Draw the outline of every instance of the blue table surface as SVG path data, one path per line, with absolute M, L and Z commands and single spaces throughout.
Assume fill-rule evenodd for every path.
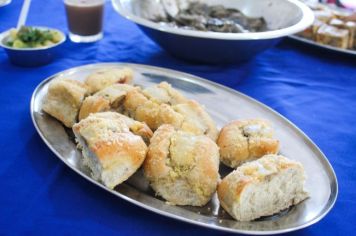
M 261 54 L 249 62 L 238 65 L 215 66 L 199 64 L 190 64 L 173 58 L 148 38 L 132 23 L 124 19 L 114 12 L 110 2 L 107 2 L 105 12 L 105 38 L 94 44 L 74 44 L 68 41 L 64 47 L 63 55 L 50 65 L 36 68 L 21 68 L 10 64 L 4 51 L 0 49 L 0 157 L 0 184 L 2 191 L 0 195 L 0 235 L 123 235 L 127 234 L 154 235 L 177 235 L 188 234 L 221 235 L 225 233 L 180 222 L 152 213 L 120 199 L 93 185 L 66 166 L 51 152 L 40 138 L 31 122 L 29 106 L 32 92 L 43 79 L 62 70 L 81 65 L 99 62 L 131 62 L 166 67 L 190 73 L 228 86 L 244 93 L 266 104 L 285 116 L 302 129 L 324 152 L 335 169 L 339 182 L 339 197 L 332 211 L 320 223 L 288 235 L 356 235 L 356 156 L 356 58 L 313 48 L 288 40 Z M 46 0 L 33 0 L 27 24 L 55 27 L 67 31 L 64 9 L 62 1 Z M 11 4 L 0 9 L 0 32 L 16 25 L 22 1 L 14 0 Z

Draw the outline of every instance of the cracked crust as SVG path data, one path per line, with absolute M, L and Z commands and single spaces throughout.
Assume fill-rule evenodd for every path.
M 165 82 L 161 82 L 161 83 L 154 86 L 149 87 L 143 90 L 143 94 L 150 100 L 154 102 L 159 104 L 163 104 L 174 105 L 184 103 L 188 101 L 188 99 L 184 97 L 181 93 L 174 89 L 172 87 L 169 83 Z
M 224 178 L 218 185 L 217 191 L 221 206 L 235 219 L 241 221 L 250 221 L 265 216 L 271 215 L 279 212 L 306 199 L 308 195 L 304 189 L 305 175 L 303 166 L 298 162 L 290 160 L 283 156 L 277 155 L 266 155 L 258 160 L 243 164 Z
M 96 71 L 88 76 L 85 81 L 85 83 L 88 87 L 90 94 L 96 93 L 97 92 L 111 85 L 116 84 L 130 84 L 133 78 L 133 73 L 132 69 L 128 68 L 124 68 L 120 69 L 116 68 L 105 68 Z
M 202 135 L 198 136 L 182 131 L 178 131 L 171 125 L 163 125 L 153 134 L 144 165 L 144 172 L 146 177 L 150 182 L 151 187 L 155 190 L 156 194 L 163 197 L 169 204 L 182 205 L 203 206 L 210 200 L 215 191 L 220 177 L 218 172 L 219 162 L 219 158 L 218 147 L 212 140 L 207 137 Z
M 149 88 L 143 91 L 139 88 L 137 88 L 128 92 L 124 102 L 124 106 L 126 111 L 129 116 L 137 120 L 145 122 L 153 130 L 155 130 L 163 124 L 169 124 L 174 126 L 175 128 L 198 135 L 206 135 L 215 141 L 218 133 L 215 123 L 201 105 L 195 101 L 186 99 L 176 91 L 172 89 L 170 85 L 166 83 L 162 83 L 154 87 Z M 167 90 L 161 89 L 161 87 L 167 87 Z
M 141 136 L 144 141 L 148 144 L 150 139 L 153 135 L 153 133 L 151 130 L 145 123 L 134 120 L 124 115 L 114 112 L 102 112 L 100 113 L 96 113 L 91 115 L 92 118 L 99 119 L 106 119 L 108 120 L 124 122 L 125 124 L 133 134 Z
M 79 116 L 79 120 L 85 119 L 88 115 L 92 113 L 103 112 L 113 110 L 113 111 L 122 112 L 122 104 L 128 91 L 132 90 L 136 87 L 126 84 L 114 84 L 99 91 L 93 95 L 86 98 L 83 103 L 80 109 Z
M 54 79 L 49 85 L 47 94 L 44 101 L 42 109 L 47 113 L 54 117 L 65 125 L 65 126 L 70 128 L 76 123 L 79 110 L 86 95 L 88 95 L 87 88 L 83 83 L 75 80 L 67 79 Z
M 279 147 L 279 141 L 273 137 L 273 130 L 267 121 L 256 119 L 252 119 L 248 120 L 238 120 L 230 123 L 223 127 L 219 135 L 217 142 L 220 149 L 220 158 L 223 163 L 228 166 L 234 168 L 245 162 L 257 159 L 267 154 L 274 154 L 278 153 Z
M 131 128 L 135 121 L 129 120 L 123 116 L 112 112 L 100 113 L 92 114 L 73 126 L 73 131 L 82 149 L 85 164 L 91 169 L 93 178 L 102 181 L 107 187 L 112 188 L 126 180 L 142 165 L 146 155 L 147 147 L 141 137 L 131 132 Z

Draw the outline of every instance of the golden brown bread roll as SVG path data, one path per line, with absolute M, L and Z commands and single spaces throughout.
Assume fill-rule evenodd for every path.
M 165 82 L 162 82 L 154 86 L 149 87 L 143 90 L 143 94 L 150 100 L 156 103 L 160 104 L 164 103 L 165 104 L 174 105 L 184 103 L 188 101 L 188 99 L 184 97 L 181 93 L 174 89 L 172 87 L 169 83 Z
M 209 115 L 199 103 L 191 100 L 186 100 L 183 98 L 176 98 L 179 96 L 174 96 L 174 98 L 168 101 L 164 97 L 163 95 L 154 95 L 146 96 L 147 92 L 143 92 L 140 88 L 137 88 L 128 92 L 123 105 L 128 115 L 137 120 L 144 122 L 153 130 L 155 130 L 163 124 L 172 124 L 175 128 L 198 135 L 208 135 L 212 140 L 216 140 L 218 132 L 215 124 Z M 156 90 L 152 89 L 150 93 Z M 167 102 L 169 103 L 163 103 L 163 101 Z
M 99 112 L 101 113 L 96 113 L 92 115 L 92 117 L 97 118 L 101 118 L 111 120 L 120 120 L 124 122 L 132 133 L 141 136 L 144 141 L 148 144 L 153 134 L 152 130 L 148 127 L 145 123 L 134 120 L 124 115 L 114 112 Z
M 67 127 L 71 128 L 77 121 L 78 112 L 84 99 L 87 94 L 87 88 L 82 82 L 74 80 L 68 79 L 55 79 L 50 83 L 48 87 L 48 91 L 45 97 L 42 109 L 47 113 L 54 117 L 63 123 Z
M 218 172 L 219 164 L 219 154 L 217 145 L 212 140 L 207 137 L 202 135 L 198 136 L 182 131 L 178 131 L 171 125 L 163 125 L 157 129 L 152 138 L 144 165 L 144 172 L 146 177 L 150 182 L 151 187 L 155 190 L 156 194 L 163 197 L 169 204 L 182 205 L 203 206 L 209 201 L 216 190 L 216 187 L 220 177 Z
M 291 206 L 299 203 L 308 197 L 307 193 L 304 189 L 305 175 L 303 166 L 298 162 L 290 160 L 282 156 L 274 155 L 267 155 L 257 160 L 246 163 L 239 167 L 224 178 L 219 184 L 217 191 L 221 206 L 235 219 L 241 221 L 250 221 L 264 216 L 268 216 L 279 212 Z
M 236 120 L 224 126 L 220 132 L 217 142 L 220 149 L 220 160 L 226 165 L 234 168 L 247 161 L 250 161 L 261 157 L 267 154 L 276 154 L 279 149 L 279 141 L 273 137 L 274 133 L 273 130 L 267 121 L 256 119 L 251 119 L 249 120 Z
M 121 106 L 128 91 L 129 91 L 135 88 L 134 86 L 126 84 L 114 84 L 103 89 L 99 91 L 93 95 L 86 98 L 83 103 L 80 110 L 79 115 L 79 120 L 86 118 L 89 114 L 94 113 L 108 111 L 112 110 L 119 112 L 123 112 L 122 107 Z
M 111 85 L 119 83 L 122 84 L 130 84 L 133 79 L 133 73 L 132 69 L 128 68 L 124 68 L 120 69 L 116 68 L 105 68 L 96 71 L 88 76 L 85 81 L 85 83 L 88 87 L 91 94 L 95 93 Z
M 89 115 L 89 116 L 73 126 L 73 131 L 80 146 L 81 146 L 85 164 L 91 169 L 93 178 L 101 181 L 108 187 L 112 189 L 117 185 L 128 179 L 142 164 L 146 156 L 147 146 L 141 137 L 132 133 L 126 119 L 121 115 L 111 112 L 99 113 Z

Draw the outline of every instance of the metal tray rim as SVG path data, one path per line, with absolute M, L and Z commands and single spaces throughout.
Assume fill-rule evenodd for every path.
M 307 44 L 311 45 L 316 47 L 325 49 L 340 53 L 349 54 L 347 55 L 352 55 L 356 56 L 356 50 L 343 49 L 331 46 L 320 44 L 314 41 L 310 40 L 294 35 L 287 36 L 294 40 Z
M 255 99 L 231 88 L 203 78 L 190 74 L 170 69 L 154 66 L 145 65 L 133 63 L 100 63 L 88 64 L 64 70 L 48 77 L 41 82 L 35 89 L 31 97 L 30 108 L 31 118 L 37 132 L 43 141 L 58 158 L 74 171 L 86 179 L 105 190 L 135 205 L 158 214 L 166 216 L 170 218 L 182 221 L 188 223 L 226 232 L 250 235 L 263 235 L 280 234 L 294 231 L 308 227 L 318 222 L 325 217 L 334 206 L 338 196 L 338 181 L 335 172 L 327 158 L 317 145 L 301 130 L 284 116 L 266 105 Z M 191 78 L 187 80 L 193 83 L 207 83 L 216 87 L 218 87 L 231 93 L 236 93 L 245 98 L 251 100 L 270 112 L 271 112 L 283 119 L 289 125 L 294 129 L 301 133 L 306 141 L 310 144 L 320 153 L 323 158 L 322 160 L 326 165 L 332 175 L 334 182 L 334 188 L 331 192 L 330 197 L 333 197 L 331 201 L 329 197 L 328 205 L 324 208 L 323 212 L 313 219 L 306 223 L 296 227 L 278 230 L 257 231 L 255 230 L 236 230 L 236 229 L 207 224 L 202 222 L 192 220 L 151 207 L 128 197 L 118 192 L 105 187 L 105 186 L 85 175 L 73 167 L 53 148 L 40 131 L 34 116 L 34 107 L 36 95 L 41 88 L 52 79 L 65 73 L 73 73 L 78 70 L 89 67 L 100 66 L 116 66 L 114 65 L 124 66 L 141 67 L 160 71 L 171 72 Z

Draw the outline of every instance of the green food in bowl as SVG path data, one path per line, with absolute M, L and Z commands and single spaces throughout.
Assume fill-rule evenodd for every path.
M 26 27 L 24 26 L 19 29 L 21 30 L 11 29 L 10 32 L 8 39 L 7 37 L 6 45 L 10 47 L 17 48 L 38 48 L 50 46 L 56 44 L 62 40 L 62 36 L 59 31 L 53 30 L 43 30 L 31 27 Z

